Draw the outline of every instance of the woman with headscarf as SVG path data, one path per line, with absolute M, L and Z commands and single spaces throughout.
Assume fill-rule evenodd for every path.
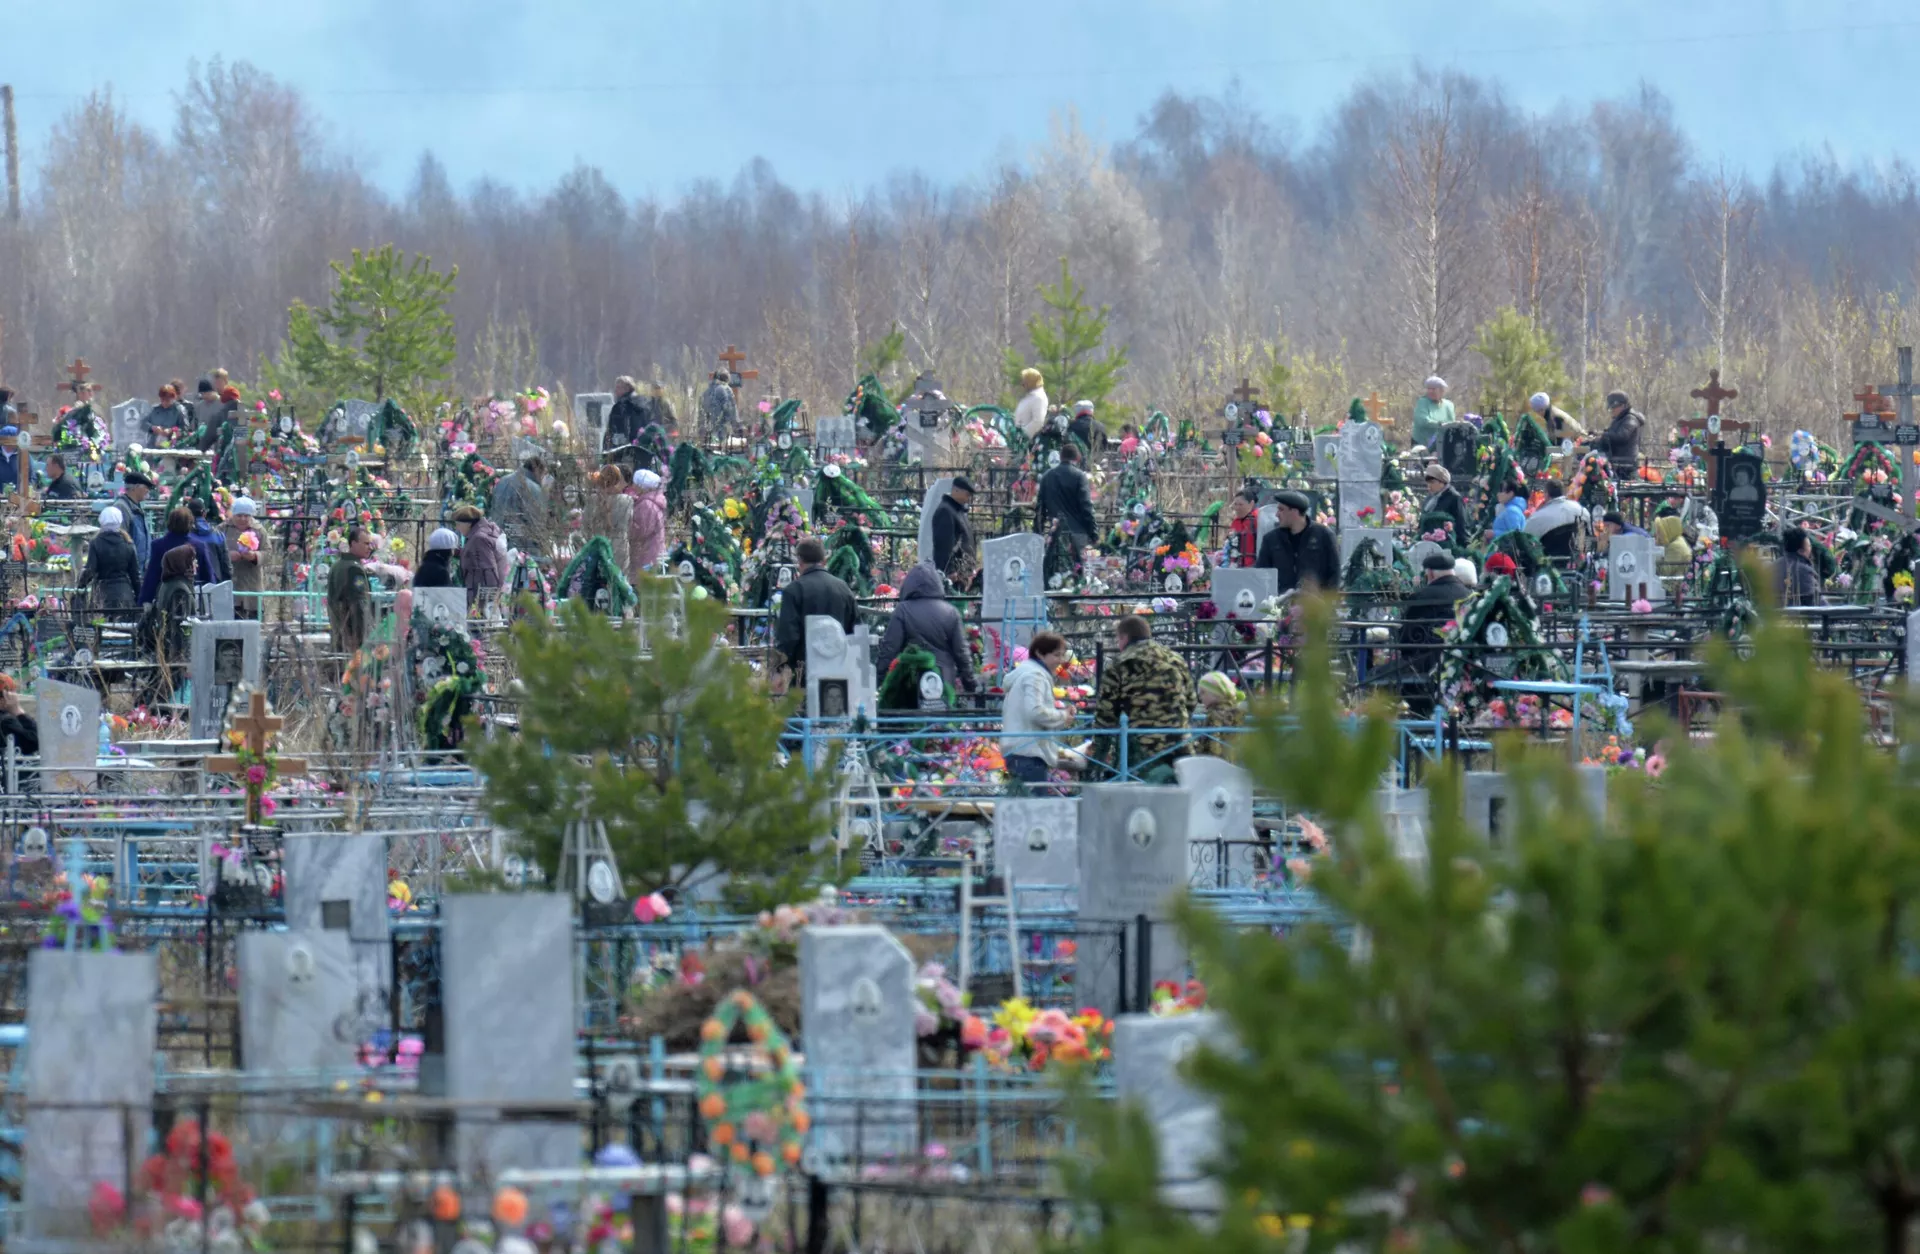
M 1024 394 L 1016 405 L 1014 416 L 1015 425 L 1030 438 L 1037 435 L 1046 422 L 1049 400 L 1044 387 L 1044 378 L 1039 370 L 1029 367 L 1021 372 L 1020 381 Z
M 463 504 L 455 509 L 452 518 L 454 530 L 464 537 L 464 548 L 460 562 L 462 581 L 468 590 L 470 603 L 477 604 L 482 591 L 504 587 L 508 571 L 507 544 L 501 526 L 473 504 Z
M 261 617 L 262 563 L 267 551 L 267 533 L 257 525 L 257 505 L 250 497 L 242 496 L 234 501 L 229 516 L 222 529 L 225 549 L 230 566 L 230 576 L 234 585 L 236 617 L 249 619 Z
M 593 495 L 589 497 L 583 513 L 582 542 L 595 535 L 608 539 L 616 565 L 625 573 L 629 565 L 631 516 L 635 500 L 625 492 L 628 482 L 626 472 L 618 465 L 602 466 L 592 477 Z
M 1684 534 L 1684 522 L 1677 512 L 1663 512 L 1656 516 L 1653 525 L 1653 535 L 1660 547 L 1657 563 L 1657 573 L 1663 576 L 1686 574 L 1691 567 L 1693 554 Z
M 1205 673 L 1195 685 L 1200 707 L 1189 722 L 1198 732 L 1189 743 L 1193 753 L 1216 757 L 1233 757 L 1233 737 L 1205 733 L 1204 728 L 1219 731 L 1243 727 L 1247 696 L 1226 673 L 1217 670 Z
M 195 571 L 198 553 L 191 545 L 182 544 L 164 551 L 153 565 L 161 577 L 139 629 L 139 643 L 144 653 L 159 664 L 147 697 L 148 702 L 169 698 L 175 689 L 174 667 L 184 664 L 187 655 L 186 622 L 195 612 Z
M 413 580 L 415 588 L 436 588 L 461 586 L 455 577 L 452 563 L 459 547 L 459 535 L 451 529 L 441 527 L 434 530 L 428 537 L 425 553 Z
M 629 574 L 634 578 L 649 572 L 657 563 L 665 549 L 666 533 L 666 503 L 660 475 L 651 470 L 641 469 L 633 473 L 634 492 L 629 528 Z
M 1437 514 L 1450 517 L 1454 524 L 1454 541 L 1463 543 L 1468 535 L 1465 504 L 1459 492 L 1451 486 L 1451 473 L 1445 465 L 1435 461 L 1425 466 L 1424 475 L 1428 493 L 1421 507 L 1422 516 Z
M 77 588 L 94 590 L 94 608 L 107 611 L 131 609 L 136 603 L 141 571 L 133 545 L 124 532 L 124 517 L 120 509 L 108 505 L 99 515 L 100 531 L 89 543 L 84 569 Z

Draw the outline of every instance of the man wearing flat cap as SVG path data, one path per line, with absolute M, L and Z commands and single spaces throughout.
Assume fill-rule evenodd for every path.
M 113 505 L 121 511 L 126 536 L 133 546 L 137 564 L 143 576 L 150 549 L 150 531 L 143 503 L 155 485 L 151 478 L 139 471 L 128 471 L 124 477 L 123 491 L 115 498 Z
M 963 475 L 954 480 L 948 492 L 936 505 L 931 523 L 932 553 L 922 557 L 959 587 L 965 587 L 979 567 L 968 511 L 975 487 Z
M 1276 570 L 1278 591 L 1282 593 L 1298 588 L 1312 588 L 1324 591 L 1338 591 L 1340 578 L 1338 544 L 1327 526 L 1311 521 L 1311 502 L 1304 493 L 1291 490 L 1279 493 L 1274 499 L 1276 524 L 1260 544 L 1255 567 Z

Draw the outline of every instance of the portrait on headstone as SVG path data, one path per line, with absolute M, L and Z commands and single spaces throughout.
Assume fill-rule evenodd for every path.
M 819 689 L 820 715 L 824 718 L 842 718 L 847 716 L 849 707 L 848 692 L 848 681 L 844 679 L 823 679 L 818 681 Z
M 213 679 L 216 684 L 225 685 L 237 684 L 243 681 L 246 639 L 240 638 L 222 638 L 214 641 L 214 664 Z

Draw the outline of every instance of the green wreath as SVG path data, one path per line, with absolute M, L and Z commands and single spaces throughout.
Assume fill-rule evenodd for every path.
M 869 373 L 860 378 L 844 402 L 843 412 L 855 417 L 857 423 L 864 422 L 872 440 L 877 442 L 898 420 L 899 412 L 875 374 Z
M 823 467 L 815 487 L 814 518 L 823 519 L 830 513 L 849 521 L 863 514 L 869 524 L 889 529 L 892 525 L 890 517 L 877 501 L 837 463 Z
M 1519 427 L 1512 440 L 1512 447 L 1518 461 L 1522 463 L 1532 462 L 1536 470 L 1543 468 L 1551 454 L 1551 444 L 1545 429 L 1539 418 L 1529 410 L 1522 416 Z
M 564 569 L 557 585 L 564 595 L 572 586 L 576 575 L 580 580 L 580 596 L 591 605 L 598 590 L 604 587 L 608 593 L 607 613 L 611 617 L 620 618 L 626 609 L 637 603 L 637 596 L 615 558 L 608 537 L 594 535 Z
M 1443 652 L 1435 676 L 1437 702 L 1470 718 L 1483 708 L 1491 695 L 1484 666 L 1469 657 L 1467 646 L 1481 644 L 1486 630 L 1496 620 L 1505 628 L 1509 640 L 1503 648 L 1513 654 L 1514 665 L 1509 678 L 1563 682 L 1570 675 L 1565 661 L 1539 637 L 1537 609 L 1524 588 L 1511 578 L 1502 574 L 1457 605 L 1454 623 L 1442 632 Z
M 802 1152 L 802 1139 L 810 1125 L 798 1065 L 790 1042 L 765 1008 L 751 993 L 739 990 L 724 998 L 702 1026 L 696 1085 L 697 1108 L 709 1125 L 709 1141 L 762 1177 L 771 1176 L 779 1165 L 798 1167 Z M 754 1049 L 764 1055 L 767 1066 L 759 1073 L 733 1079 L 727 1055 L 728 1044 L 737 1029 L 743 1027 Z
M 467 633 L 434 622 L 423 625 L 415 618 L 412 629 L 415 637 L 413 656 L 416 686 L 421 695 L 417 723 L 424 749 L 445 750 L 457 747 L 463 736 L 463 723 L 471 711 L 472 697 L 483 688 L 484 671 Z
M 367 447 L 387 449 L 390 431 L 398 434 L 389 452 L 396 458 L 404 456 L 418 438 L 418 431 L 412 418 L 391 398 L 387 398 L 370 421 L 367 436 Z
M 203 461 L 181 478 L 168 501 L 168 510 L 191 501 L 200 502 L 206 515 L 211 518 L 213 514 L 215 482 L 211 465 Z
M 1379 542 L 1374 537 L 1365 537 L 1355 545 L 1342 574 L 1342 589 L 1347 593 L 1373 596 L 1381 600 L 1403 599 L 1411 594 L 1414 588 L 1413 574 L 1402 551 L 1396 548 L 1390 556 L 1382 553 Z

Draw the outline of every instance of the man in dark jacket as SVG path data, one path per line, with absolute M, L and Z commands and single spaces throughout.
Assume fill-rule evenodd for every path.
M 1429 553 L 1422 564 L 1425 582 L 1406 602 L 1401 617 L 1400 644 L 1409 649 L 1408 664 L 1418 671 L 1428 672 L 1436 665 L 1439 658 L 1440 628 L 1454 617 L 1456 604 L 1469 595 L 1469 590 L 1456 574 L 1455 560 L 1445 552 Z
M 150 533 L 143 502 L 155 486 L 153 480 L 145 474 L 137 471 L 130 471 L 125 475 L 123 492 L 112 503 L 121 510 L 127 537 L 133 546 L 138 567 L 144 573 L 150 548 Z
M 929 557 L 935 569 L 953 580 L 956 585 L 964 586 L 978 567 L 973 535 L 967 511 L 974 494 L 973 486 L 967 478 L 959 477 L 954 480 L 948 492 L 936 505 L 932 523 L 932 555 L 922 555 L 923 561 Z
M 1072 537 L 1072 549 L 1077 558 L 1081 551 L 1093 543 L 1096 527 L 1089 477 L 1080 466 L 1081 454 L 1077 446 L 1070 444 L 1061 450 L 1060 464 L 1043 475 L 1038 490 L 1038 518 L 1043 532 L 1050 522 L 1057 522 L 1060 528 Z
M 214 528 L 207 516 L 207 506 L 197 498 L 190 498 L 186 505 L 193 519 L 190 535 L 205 551 L 212 568 L 212 578 L 206 582 L 229 582 L 232 578 L 231 560 L 228 554 L 224 535 Z M 216 512 L 214 522 L 219 518 Z
M 42 495 L 49 500 L 80 500 L 86 495 L 78 482 L 68 474 L 64 459 L 59 453 L 47 457 L 44 467 L 46 482 Z
M 876 673 L 882 681 L 898 656 L 908 646 L 918 646 L 932 653 L 948 691 L 978 691 L 960 615 L 944 598 L 944 588 L 939 575 L 926 565 L 916 565 L 904 578 L 898 599 L 881 640 L 875 661 Z
M 1424 498 L 1421 508 L 1422 517 L 1433 515 L 1445 516 L 1453 521 L 1455 542 L 1464 542 L 1467 537 L 1466 508 L 1461 493 L 1451 485 L 1452 474 L 1446 466 L 1438 462 L 1432 462 L 1425 468 L 1424 475 L 1428 495 Z
M 1782 557 L 1775 570 L 1775 589 L 1780 607 L 1817 606 L 1823 603 L 1822 582 L 1813 560 L 1810 540 L 1806 531 L 1798 526 L 1789 526 L 1782 534 Z
M 603 449 L 613 449 L 632 442 L 648 423 L 647 407 L 638 395 L 635 381 L 630 377 L 622 376 L 615 380 L 614 388 L 615 400 L 606 421 Z
M 1278 577 L 1278 592 L 1283 593 L 1298 588 L 1316 588 L 1323 591 L 1338 591 L 1340 581 L 1338 544 L 1329 528 L 1310 520 L 1311 501 L 1302 493 L 1288 490 L 1275 497 L 1276 524 L 1260 545 L 1256 567 L 1276 570 Z
M 794 683 L 803 683 L 806 654 L 806 621 L 809 616 L 826 616 L 836 620 L 844 632 L 851 633 L 855 625 L 856 599 L 848 585 L 825 569 L 826 555 L 824 545 L 816 538 L 808 537 L 798 542 L 794 551 L 797 574 L 782 594 L 775 627 L 775 646 L 793 672 Z
M 1630 399 L 1624 392 L 1614 391 L 1606 397 L 1611 419 L 1609 427 L 1594 438 L 1591 446 L 1608 457 L 1615 480 L 1632 478 L 1638 471 L 1640 435 L 1646 419 L 1631 407 Z

